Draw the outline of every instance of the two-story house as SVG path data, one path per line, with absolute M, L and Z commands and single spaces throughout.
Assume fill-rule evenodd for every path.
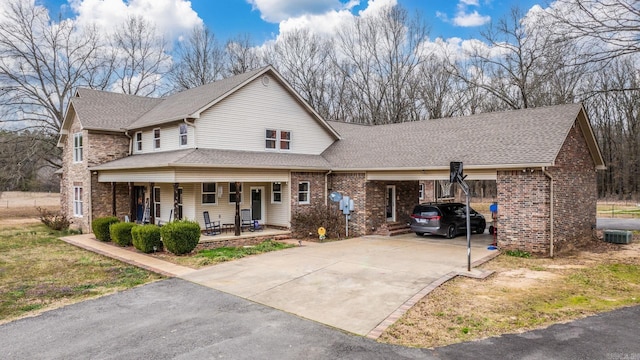
M 468 179 L 496 180 L 499 194 L 501 229 L 498 240 L 504 245 L 545 253 L 552 245 L 589 233 L 595 221 L 596 182 L 595 171 L 604 165 L 585 111 L 580 104 L 476 115 L 467 117 L 375 126 L 326 121 L 300 97 L 273 67 L 268 66 L 162 98 L 148 98 L 79 88 L 69 104 L 58 145 L 64 148 L 61 185 L 62 209 L 82 231 L 89 231 L 92 218 L 111 215 L 155 223 L 176 218 L 195 219 L 204 225 L 203 212 L 207 211 L 213 219 L 228 223 L 234 221 L 236 193 L 240 196 L 241 207 L 251 209 L 252 218 L 267 226 L 290 228 L 292 214 L 310 207 L 327 205 L 329 192 L 338 191 L 350 196 L 355 204 L 351 220 L 351 235 L 382 233 L 390 223 L 407 222 L 420 193 L 433 192 L 434 181 L 449 178 L 449 161 L 463 161 Z M 566 212 L 571 207 L 571 216 L 554 219 L 554 213 Z M 583 210 L 575 211 L 572 201 L 579 201 Z

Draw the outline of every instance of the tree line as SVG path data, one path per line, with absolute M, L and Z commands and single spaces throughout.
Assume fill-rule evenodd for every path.
M 273 65 L 302 97 L 326 119 L 376 125 L 381 124 L 432 119 L 577 102 L 583 102 L 588 112 L 608 169 L 598 174 L 598 196 L 637 200 L 640 183 L 640 112 L 638 106 L 639 86 L 640 8 L 635 0 L 557 0 L 545 8 L 534 8 L 526 13 L 516 7 L 506 16 L 493 22 L 482 31 L 480 39 L 430 39 L 429 26 L 419 14 L 412 14 L 400 5 L 388 7 L 372 15 L 355 17 L 330 36 L 304 29 L 288 31 L 263 44 L 255 44 L 248 34 L 239 34 L 223 43 L 205 26 L 196 27 L 182 42 L 168 44 L 151 22 L 140 17 L 131 17 L 111 34 L 100 34 L 96 28 L 80 28 L 71 20 L 53 21 L 45 10 L 27 1 L 10 0 L 0 31 L 0 72 L 2 121 L 5 129 L 42 135 L 40 148 L 46 150 L 38 155 L 27 153 L 18 156 L 44 156 L 47 163 L 59 166 L 59 151 L 55 148 L 56 136 L 73 90 L 80 86 L 144 96 L 161 96 L 207 83 L 269 64 Z M 0 171 L 15 165 L 2 162 Z

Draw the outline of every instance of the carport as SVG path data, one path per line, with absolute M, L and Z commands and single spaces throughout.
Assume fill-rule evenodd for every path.
M 327 186 L 329 190 L 353 194 L 356 211 L 352 220 L 357 233 L 370 235 L 391 222 L 408 220 L 411 210 L 418 201 L 418 185 L 420 181 L 449 180 L 449 164 L 453 161 L 462 161 L 467 180 L 495 180 L 497 185 L 498 219 L 500 230 L 497 237 L 498 246 L 504 249 L 517 249 L 551 256 L 567 244 L 591 237 L 596 224 L 596 208 L 597 194 L 596 171 L 606 168 L 585 110 L 581 104 L 571 104 L 530 109 L 480 114 L 456 118 L 373 126 L 359 126 L 341 123 L 331 123 L 343 138 L 322 154 L 334 166 Z M 387 207 L 389 196 L 393 199 L 392 217 Z M 345 156 L 347 149 L 359 149 L 353 156 Z

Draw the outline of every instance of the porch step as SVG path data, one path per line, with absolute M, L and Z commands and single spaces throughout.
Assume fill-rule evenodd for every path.
M 408 224 L 399 222 L 396 222 L 392 223 L 388 223 L 387 226 L 388 236 L 395 236 L 404 234 L 411 233 L 411 230 Z

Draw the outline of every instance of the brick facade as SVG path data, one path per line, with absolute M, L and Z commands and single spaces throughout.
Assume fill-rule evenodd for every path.
M 553 177 L 554 187 L 554 217 L 553 222 L 554 252 L 561 251 L 579 241 L 590 238 L 596 222 L 596 203 L 597 199 L 595 166 L 589 152 L 583 134 L 576 123 L 569 133 L 559 153 L 554 166 L 546 170 Z M 539 169 L 522 171 L 498 171 L 497 182 L 499 211 L 498 226 L 498 246 L 507 249 L 518 249 L 541 254 L 550 254 L 551 228 L 551 180 Z
M 76 117 L 71 125 L 63 147 L 63 172 L 61 178 L 61 210 L 71 221 L 72 227 L 77 228 L 86 233 L 91 231 L 90 224 L 93 218 L 112 215 L 112 192 L 110 183 L 98 183 L 96 174 L 91 174 L 88 168 L 93 166 L 127 156 L 129 148 L 129 139 L 123 134 L 101 133 L 83 130 Z M 117 198 L 118 214 L 122 217 L 129 212 L 128 205 L 128 191 L 125 184 L 118 184 Z M 74 216 L 73 200 L 74 194 L 74 186 L 82 187 L 83 191 L 82 203 L 83 217 Z M 83 162 L 74 163 L 74 137 L 75 133 L 82 133 L 83 143 Z
M 329 176 L 329 192 L 333 191 L 337 191 L 344 195 L 349 196 L 354 202 L 354 210 L 349 221 L 349 236 L 355 236 L 366 234 L 369 227 L 366 210 L 368 206 L 365 182 L 365 173 L 334 173 Z M 332 203 L 331 206 L 336 212 L 340 212 L 338 203 Z

